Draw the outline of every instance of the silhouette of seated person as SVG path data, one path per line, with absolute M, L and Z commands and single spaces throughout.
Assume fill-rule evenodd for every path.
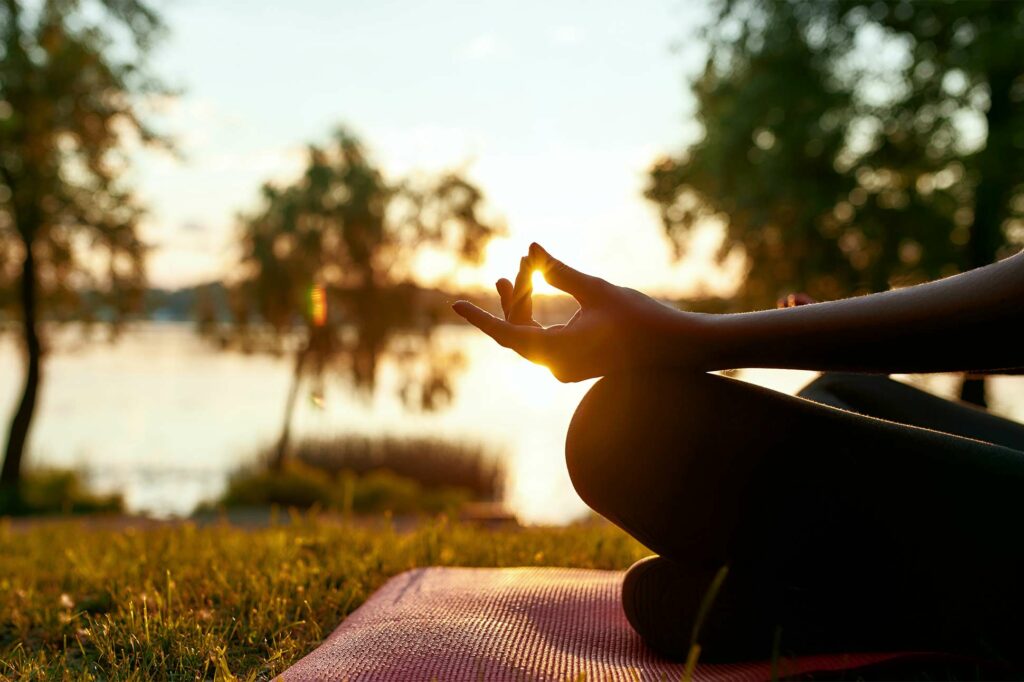
M 499 319 L 463 300 L 453 310 L 491 337 L 569 383 L 602 376 L 581 401 L 567 432 L 566 459 L 573 484 L 584 502 L 657 553 L 630 568 L 623 583 L 623 607 L 632 626 L 657 653 L 683 660 L 698 642 L 701 661 L 731 661 L 839 651 L 935 650 L 1020 662 L 1024 646 L 1024 426 L 959 402 L 947 401 L 888 378 L 887 374 L 964 371 L 995 373 L 1024 366 L 1024 346 L 1017 332 L 1024 323 L 1024 254 L 932 283 L 821 304 L 798 298 L 777 309 L 738 314 L 698 314 L 670 308 L 641 293 L 574 270 L 533 243 L 515 279 L 497 281 L 504 317 Z M 815 370 L 823 373 L 795 397 L 708 372 L 749 367 Z M 543 327 L 532 318 L 532 271 L 577 299 L 580 308 L 567 323 Z

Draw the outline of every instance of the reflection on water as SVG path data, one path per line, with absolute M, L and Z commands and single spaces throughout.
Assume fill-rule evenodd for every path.
M 152 323 L 131 330 L 116 345 L 96 344 L 53 354 L 48 360 L 37 420 L 32 433 L 30 463 L 77 467 L 87 471 L 98 488 L 123 490 L 129 508 L 161 515 L 188 513 L 198 502 L 216 497 L 230 472 L 277 437 L 291 370 L 291 359 L 218 352 L 197 339 L 189 325 Z M 591 383 L 565 385 L 555 381 L 545 369 L 527 363 L 469 328 L 450 327 L 438 331 L 440 343 L 464 353 L 467 365 L 455 378 L 455 396 L 450 408 L 432 413 L 408 413 L 395 393 L 399 372 L 386 358 L 381 368 L 380 389 L 371 399 L 363 399 L 340 383 L 327 383 L 319 407 L 306 399 L 297 410 L 294 427 L 295 436 L 352 434 L 373 435 L 430 435 L 456 439 L 471 439 L 492 447 L 508 462 L 508 504 L 527 523 L 562 523 L 584 515 L 586 508 L 572 489 L 563 461 L 564 434 L 574 408 Z M 0 346 L 0 415 L 5 424 L 20 389 L 21 365 L 16 348 L 8 336 Z M 750 370 L 739 377 L 792 394 L 815 375 L 808 372 Z M 995 410 L 1024 419 L 1024 383 L 1011 378 L 993 382 Z M 928 379 L 928 388 L 949 396 L 955 385 L 952 377 L 932 377 Z

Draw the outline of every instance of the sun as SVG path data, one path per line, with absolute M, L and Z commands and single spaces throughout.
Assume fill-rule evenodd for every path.
M 488 287 L 499 278 L 506 278 L 514 282 L 520 260 L 527 252 L 527 245 L 518 240 L 506 238 L 498 238 L 490 241 L 486 248 L 484 261 L 482 267 L 475 271 L 474 276 L 482 283 L 484 287 Z M 561 293 L 546 281 L 539 270 L 534 270 L 531 279 L 535 293 L 543 295 L 555 295 Z
M 534 292 L 538 294 L 550 295 L 562 293 L 560 291 L 548 283 L 544 277 L 543 273 L 539 270 L 534 270 L 532 273 L 532 279 L 531 279 Z

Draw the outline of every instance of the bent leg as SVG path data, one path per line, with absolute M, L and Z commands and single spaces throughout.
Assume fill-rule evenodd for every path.
M 882 375 L 843 373 L 825 373 L 802 389 L 797 396 L 872 417 L 952 434 L 1024 451 L 1024 425 L 992 414 L 975 406 L 962 402 L 947 400 Z
M 567 438 L 567 466 L 577 491 L 589 505 L 660 554 L 706 575 L 729 563 L 730 575 L 719 612 L 731 618 L 716 629 L 726 634 L 731 627 L 766 638 L 763 654 L 771 653 L 771 625 L 781 626 L 784 651 L 890 648 L 941 648 L 1010 656 L 1022 631 L 1024 548 L 1016 539 L 1024 523 L 1024 454 L 1007 448 L 854 414 L 718 376 L 659 371 L 604 378 L 590 390 L 574 416 Z

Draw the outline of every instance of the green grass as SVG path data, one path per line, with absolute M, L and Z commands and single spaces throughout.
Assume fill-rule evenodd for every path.
M 0 521 L 0 678 L 23 679 L 270 678 L 304 655 L 388 578 L 410 568 L 433 565 L 500 566 L 546 565 L 621 569 L 648 553 L 638 543 L 609 525 L 493 530 L 438 519 L 401 534 L 385 526 L 340 525 L 310 517 L 293 517 L 289 523 L 249 531 L 226 525 L 202 527 L 182 523 L 144 529 L 110 530 L 72 521 L 21 527 Z

